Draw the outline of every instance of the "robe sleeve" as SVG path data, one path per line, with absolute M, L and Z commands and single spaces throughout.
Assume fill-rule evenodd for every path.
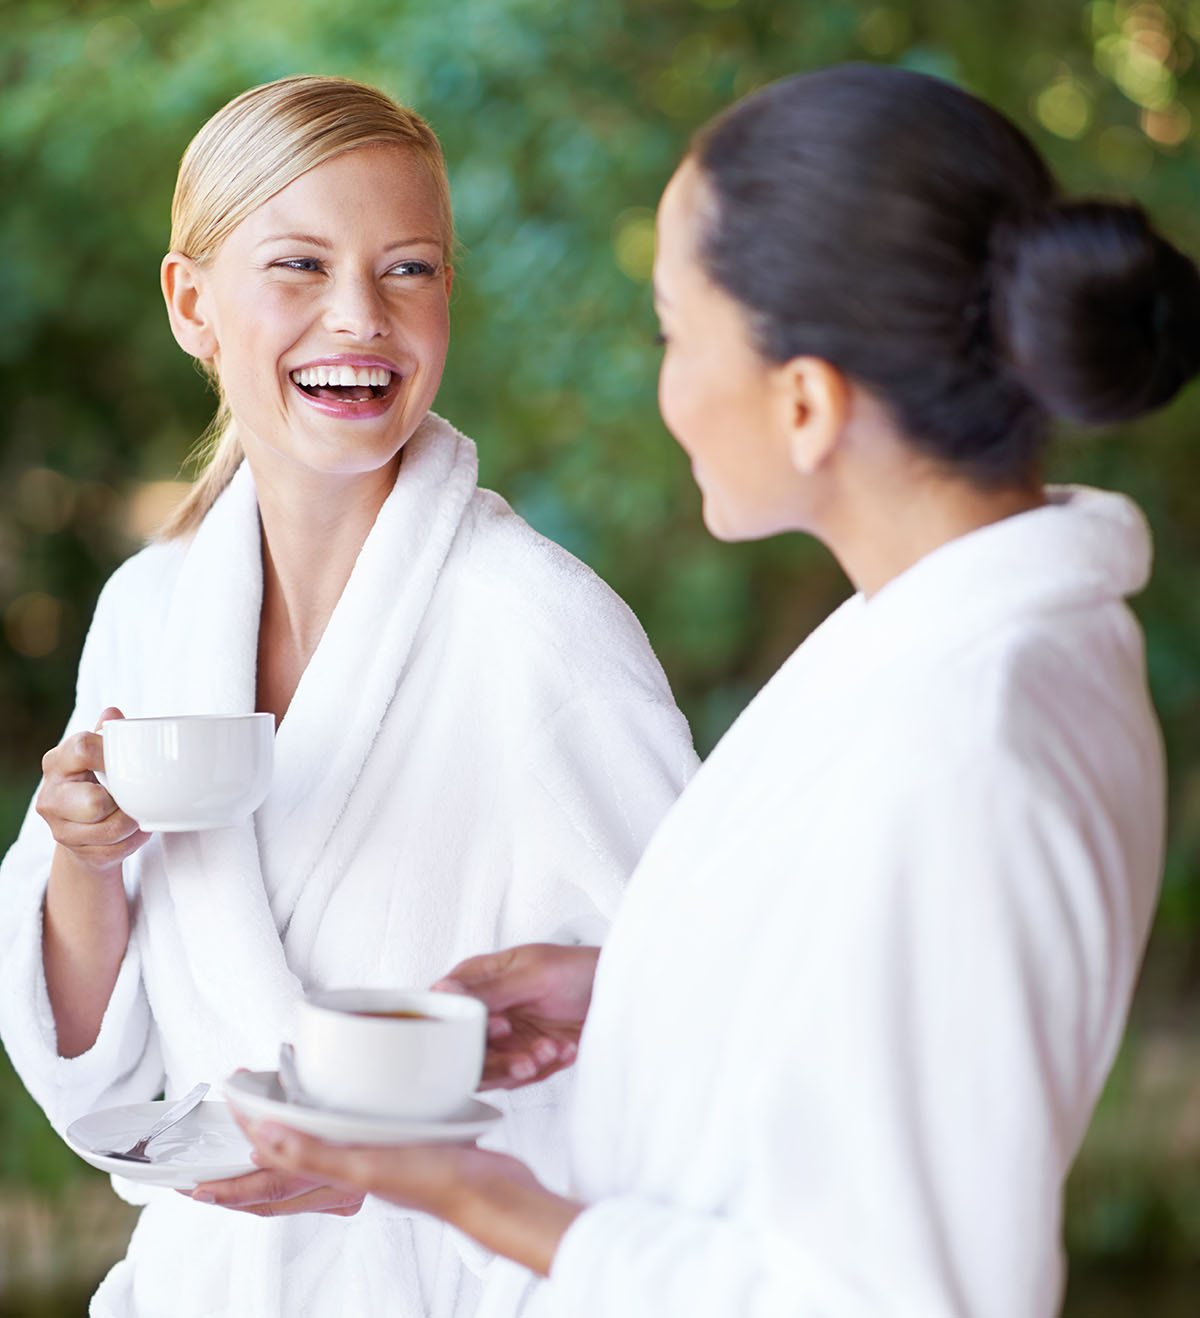
M 624 694 L 580 697 L 565 703 L 532 739 L 512 787 L 521 802 L 511 885 L 506 897 L 499 947 L 537 941 L 599 946 L 604 941 L 626 885 L 651 836 L 694 771 L 697 761 L 685 718 L 670 700 Z M 480 1143 L 526 1161 L 543 1182 L 564 1191 L 567 1183 L 565 1123 L 572 1075 L 566 1071 L 538 1084 L 487 1095 L 506 1115 L 499 1131 Z
M 698 765 L 685 718 L 670 700 L 649 697 L 594 695 L 571 699 L 543 724 L 532 740 L 515 785 L 522 820 L 516 841 L 511 892 L 506 900 L 508 927 L 500 945 L 528 940 L 519 927 L 540 927 L 542 941 L 594 945 L 602 944 L 629 879 L 655 830 Z
M 137 938 L 133 931 L 95 1043 L 88 1051 L 72 1059 L 59 1056 L 55 1023 L 47 989 L 42 954 L 43 904 L 55 845 L 49 829 L 31 804 L 18 837 L 0 866 L 0 1022 L 0 1037 L 18 1075 L 59 1132 L 84 1113 L 103 1106 L 149 1099 L 162 1089 L 163 1068 L 143 986 Z M 93 728 L 105 705 L 128 702 L 128 676 L 120 672 L 122 643 L 115 617 L 122 589 L 111 582 L 102 595 L 84 647 L 78 675 L 75 707 L 64 735 Z M 132 885 L 127 879 L 127 896 L 136 901 Z
M 761 937 L 752 948 L 730 949 L 729 972 L 764 1005 L 758 1073 L 744 1075 L 747 1118 L 739 1147 L 707 1148 L 696 1116 L 697 1157 L 728 1168 L 735 1191 L 712 1213 L 636 1196 L 605 1199 L 588 1207 L 568 1230 L 530 1312 L 585 1318 L 888 1318 L 1051 1318 L 1062 1300 L 1061 1188 L 1119 1040 L 1147 930 L 1130 915 L 1123 848 L 1089 788 L 996 756 L 953 769 L 879 757 L 841 785 L 841 798 L 873 803 L 869 818 L 829 820 L 821 837 L 806 836 L 803 854 L 822 857 L 827 900 L 816 912 L 787 880 L 787 824 L 760 838 L 754 861 L 779 867 L 779 908 L 763 913 Z M 819 993 L 792 993 L 796 947 L 819 950 Z

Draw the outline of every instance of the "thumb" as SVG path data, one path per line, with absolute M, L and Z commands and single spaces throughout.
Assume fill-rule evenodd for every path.
M 97 722 L 94 731 L 99 732 L 103 724 L 108 721 L 125 719 L 125 717 L 119 708 L 110 706 L 104 709 Z
M 319 1181 L 368 1190 L 372 1179 L 373 1164 L 367 1149 L 333 1148 L 317 1139 L 272 1122 L 249 1128 L 251 1137 L 257 1149 L 271 1166 L 303 1175 Z
M 519 955 L 520 948 L 513 948 L 470 958 L 460 963 L 432 987 L 440 991 L 463 993 L 481 999 L 491 1011 L 496 1012 L 527 1001 L 538 992 L 540 985 L 537 968 Z

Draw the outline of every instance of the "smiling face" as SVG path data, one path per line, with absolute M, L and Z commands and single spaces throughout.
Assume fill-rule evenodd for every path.
M 448 342 L 451 271 L 444 259 L 438 198 L 424 162 L 401 146 L 381 145 L 348 150 L 301 175 L 239 223 L 204 267 L 174 253 L 163 267 L 173 328 L 185 349 L 214 366 L 256 477 L 298 469 L 330 475 L 391 474 L 397 454 L 430 408 L 441 380 Z
M 797 416 L 803 421 L 801 364 L 777 365 L 763 358 L 754 342 L 748 315 L 742 305 L 711 280 L 700 261 L 699 242 L 703 221 L 712 204 L 702 174 L 691 160 L 685 160 L 665 190 L 658 212 L 654 278 L 656 310 L 661 324 L 664 352 L 659 381 L 659 405 L 666 426 L 691 459 L 693 474 L 702 494 L 705 526 L 719 539 L 736 540 L 757 538 L 806 525 L 803 477 L 791 445 L 797 438 Z

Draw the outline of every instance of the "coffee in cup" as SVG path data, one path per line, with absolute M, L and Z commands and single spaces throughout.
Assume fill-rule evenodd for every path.
M 188 715 L 108 720 L 100 726 L 104 749 L 104 771 L 96 775 L 118 806 L 146 832 L 174 832 L 226 827 L 246 821 L 261 804 L 269 791 L 273 766 L 274 716 L 268 712 L 238 715 Z
M 478 998 L 419 989 L 373 990 L 342 989 L 311 993 L 298 1004 L 294 1042 L 296 1075 L 305 1097 L 319 1106 L 359 1114 L 401 1119 L 432 1120 L 448 1117 L 463 1106 L 477 1088 L 482 1075 L 486 1037 L 487 1008 Z

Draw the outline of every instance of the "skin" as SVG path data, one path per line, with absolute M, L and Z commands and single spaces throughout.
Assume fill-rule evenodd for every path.
M 483 1088 L 514 1088 L 546 1078 L 574 1062 L 580 1035 L 587 1014 L 600 949 L 595 947 L 565 947 L 549 944 L 532 944 L 472 958 L 461 963 L 434 987 L 483 999 L 489 1010 L 488 1045 L 483 1076 Z
M 857 588 L 870 596 L 940 544 L 1043 502 L 1041 488 L 1018 485 L 986 492 L 913 452 L 883 405 L 823 360 L 802 357 L 776 364 L 758 354 L 745 309 L 709 279 L 698 258 L 699 240 L 713 207 L 707 184 L 693 161 L 684 161 L 663 195 L 658 214 L 655 296 L 666 343 L 658 393 L 663 420 L 692 461 L 707 526 L 719 538 L 740 541 L 797 529 L 817 536 L 833 551 Z M 262 1164 L 358 1189 L 441 1218 L 541 1275 L 548 1275 L 561 1239 L 583 1206 L 546 1191 L 522 1164 L 501 1155 L 463 1147 L 338 1148 L 273 1123 L 246 1126 Z M 505 1025 L 492 1027 L 489 1067 L 510 1081 L 562 1063 L 587 1010 L 596 961 L 522 949 L 461 964 L 449 975 L 453 985 L 479 994 Z
M 428 411 L 440 382 L 447 348 L 452 270 L 444 261 L 438 200 L 423 163 L 402 147 L 372 146 L 343 153 L 304 173 L 239 224 L 205 265 L 174 251 L 163 260 L 162 285 L 172 330 L 184 351 L 215 368 L 230 404 L 258 490 L 263 534 L 263 604 L 260 624 L 257 708 L 283 718 L 374 521 L 394 482 L 404 445 Z M 46 754 L 37 806 L 57 842 L 45 903 L 43 943 L 48 987 L 62 1056 L 77 1056 L 93 1046 L 127 946 L 130 916 L 121 876 L 122 862 L 148 840 L 95 780 L 104 758 L 97 735 L 77 733 Z M 197 1197 L 262 1214 L 314 1210 L 356 1212 L 363 1195 L 267 1171 L 201 1188 Z M 290 378 L 299 366 L 346 359 L 386 363 L 395 374 L 386 405 L 366 407 L 363 415 L 345 415 L 308 397 Z

